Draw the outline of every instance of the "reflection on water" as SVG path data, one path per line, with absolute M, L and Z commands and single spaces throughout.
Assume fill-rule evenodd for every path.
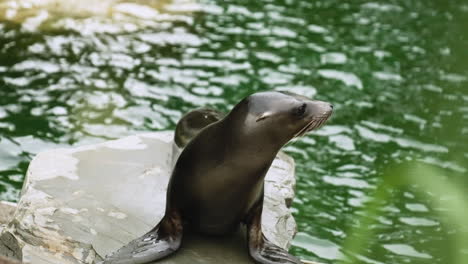
M 142 131 L 172 129 L 182 114 L 192 108 L 207 105 L 226 111 L 239 100 L 252 92 L 269 89 L 288 90 L 331 102 L 335 105 L 335 113 L 330 123 L 315 133 L 288 145 L 286 149 L 297 161 L 297 198 L 293 205 L 300 232 L 294 243 L 293 252 L 301 257 L 331 263 L 342 255 L 341 246 L 349 227 L 357 225 L 355 217 L 379 182 L 382 170 L 390 162 L 417 160 L 437 166 L 456 176 L 466 176 L 468 156 L 468 93 L 466 89 L 468 82 L 467 61 L 463 59 L 468 41 L 467 23 L 468 5 L 461 1 L 439 2 L 395 0 L 388 4 L 361 0 L 286 1 L 274 0 L 252 1 L 185 0 L 163 1 L 71 1 L 41 0 L 0 1 L 0 158 L 0 200 L 17 200 L 25 171 L 32 157 L 41 150 L 100 141 Z M 440 224 L 435 212 L 444 208 L 433 208 L 409 189 L 391 192 L 393 200 L 383 203 L 377 225 L 371 227 L 378 236 L 369 244 L 366 256 L 356 256 L 362 263 L 428 263 L 451 263 L 445 257 L 450 248 L 447 239 L 454 231 Z

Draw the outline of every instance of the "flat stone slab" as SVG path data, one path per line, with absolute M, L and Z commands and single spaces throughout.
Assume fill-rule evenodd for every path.
M 6 243 L 17 252 L 11 251 L 9 257 L 20 259 L 25 263 L 41 264 L 46 263 L 92 263 L 137 237 L 145 233 L 158 223 L 164 214 L 167 185 L 178 150 L 173 146 L 173 132 L 157 132 L 137 135 L 98 144 L 67 149 L 56 149 L 40 153 L 34 158 L 29 167 L 18 206 L 11 221 L 0 235 L 0 249 Z M 266 177 L 264 211 L 262 217 L 262 225 L 266 236 L 278 245 L 287 249 L 296 231 L 296 225 L 288 207 L 294 196 L 294 162 L 289 156 L 280 153 L 275 160 Z M 247 246 L 240 232 L 236 235 L 220 238 L 209 238 L 190 235 L 184 238 L 182 249 L 171 257 L 158 262 L 168 264 L 191 263 L 252 263 L 247 254 Z

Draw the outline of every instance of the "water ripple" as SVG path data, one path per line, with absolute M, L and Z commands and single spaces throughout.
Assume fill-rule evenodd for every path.
M 384 248 L 393 253 L 399 255 L 407 256 L 412 257 L 428 259 L 433 259 L 431 258 L 433 257 L 428 254 L 419 252 L 412 247 L 408 245 L 402 244 L 386 244 L 388 245 L 383 245 Z
M 353 86 L 361 90 L 363 89 L 363 85 L 361 80 L 354 74 L 352 73 L 335 70 L 329 69 L 322 69 L 318 71 L 318 74 L 324 77 L 325 78 L 334 79 L 342 81 L 345 85 L 352 86 Z

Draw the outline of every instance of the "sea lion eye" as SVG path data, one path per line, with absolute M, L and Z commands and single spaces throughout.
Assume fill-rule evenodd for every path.
M 303 103 L 302 105 L 294 109 L 294 115 L 298 117 L 302 117 L 305 113 L 307 107 L 306 103 Z
M 257 117 L 256 122 L 262 121 L 263 120 L 267 118 L 273 114 L 270 112 L 265 112 L 261 114 L 261 115 Z

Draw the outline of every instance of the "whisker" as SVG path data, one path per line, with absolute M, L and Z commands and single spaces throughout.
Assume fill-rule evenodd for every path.
M 316 128 L 320 128 L 325 122 L 326 118 L 322 118 Z
M 311 122 L 307 123 L 304 127 L 295 134 L 294 137 L 297 137 L 304 133 L 304 131 L 306 131 L 310 124 L 316 121 L 316 119 L 312 119 L 314 120 L 311 120 Z
M 319 127 L 323 126 L 328 119 L 329 119 L 330 115 L 326 115 L 323 119 Z
M 311 127 L 316 121 L 317 123 L 317 119 L 312 119 L 311 122 L 310 122 L 303 127 L 298 133 L 296 133 L 295 137 L 300 137 L 306 133 L 309 127 Z
M 306 133 L 312 130 L 320 128 L 328 119 L 330 115 L 325 115 L 313 119 L 302 128 L 295 134 L 293 138 L 296 138 L 304 136 Z
M 318 121 L 319 120 L 315 120 L 315 121 L 311 123 L 307 126 L 306 127 L 303 131 L 300 136 L 304 136 L 307 132 L 311 130 L 311 128 L 313 129 L 316 125 Z

